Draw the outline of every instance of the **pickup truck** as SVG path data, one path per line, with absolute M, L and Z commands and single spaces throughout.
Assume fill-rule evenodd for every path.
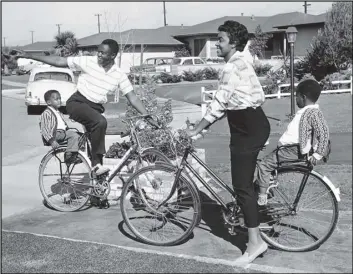
M 173 57 L 154 57 L 152 58 L 147 58 L 142 65 L 136 66 L 131 67 L 130 70 L 131 73 L 138 73 L 142 71 L 142 72 L 151 73 L 165 72 L 169 73 L 171 68 L 170 65 L 173 59 Z

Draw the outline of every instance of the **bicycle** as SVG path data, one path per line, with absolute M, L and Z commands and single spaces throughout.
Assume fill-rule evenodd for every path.
M 67 143 L 60 144 L 59 148 L 50 150 L 42 159 L 39 168 L 39 186 L 43 197 L 48 206 L 59 211 L 68 212 L 78 211 L 84 207 L 92 197 L 97 199 L 99 208 L 110 207 L 107 198 L 111 189 L 110 183 L 116 175 L 124 183 L 131 174 L 139 168 L 157 160 L 165 162 L 169 162 L 169 160 L 165 155 L 155 148 L 142 148 L 136 132 L 147 124 L 142 120 L 151 115 L 140 115 L 127 118 L 125 123 L 129 125 L 129 131 L 119 134 L 123 137 L 130 136 L 133 145 L 126 151 L 119 164 L 111 172 L 97 176 L 94 170 L 91 169 L 91 149 L 90 136 L 88 132 L 83 133 L 76 129 L 80 136 L 79 143 L 78 161 L 69 165 L 64 162 L 64 155 Z M 136 157 L 136 163 L 132 170 L 123 171 L 124 167 L 129 165 Z M 48 176 L 57 176 L 57 179 L 49 179 L 49 189 L 44 182 Z M 138 119 L 135 123 L 131 120 Z M 77 171 L 73 171 L 76 167 Z M 49 170 L 47 174 L 45 170 Z
M 186 241 L 201 220 L 201 203 L 200 194 L 195 181 L 190 178 L 186 170 L 191 171 L 196 178 L 211 194 L 221 206 L 224 223 L 228 228 L 228 232 L 233 235 L 238 232 L 244 232 L 245 225 L 241 224 L 242 213 L 234 198 L 228 203 L 219 196 L 209 183 L 204 180 L 187 161 L 189 155 L 199 163 L 218 186 L 220 186 L 233 197 L 237 194 L 213 172 L 211 168 L 196 156 L 194 146 L 191 144 L 186 146 L 181 161 L 175 166 L 167 163 L 157 162 L 152 166 L 142 168 L 132 175 L 123 188 L 120 202 L 123 217 L 126 224 L 136 238 L 147 244 L 163 246 L 176 245 Z M 330 237 L 336 226 L 338 218 L 338 204 L 340 200 L 339 191 L 326 176 L 317 173 L 306 159 L 301 159 L 297 161 L 279 162 L 273 173 L 273 181 L 268 190 L 269 198 L 267 206 L 259 207 L 261 221 L 260 230 L 262 238 L 273 247 L 280 250 L 296 252 L 313 250 L 321 245 Z M 149 195 L 145 189 L 148 185 L 147 177 L 159 183 L 158 191 L 162 192 L 165 188 L 167 193 L 157 196 Z M 318 217 L 309 225 L 310 217 Z M 137 223 L 142 219 L 143 223 L 140 228 Z M 175 144 L 177 142 L 170 132 Z M 299 217 L 303 218 L 304 222 L 300 221 Z M 331 204 L 332 208 L 328 208 Z

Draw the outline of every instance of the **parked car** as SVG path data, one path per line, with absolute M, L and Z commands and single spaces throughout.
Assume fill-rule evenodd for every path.
M 173 58 L 173 60 L 171 66 L 171 73 L 180 75 L 184 71 L 190 71 L 194 72 L 198 70 L 203 69 L 207 67 L 211 67 L 217 69 L 223 68 L 224 64 L 220 63 L 215 63 L 209 64 L 201 58 L 199 57 L 195 57 L 189 56 L 191 57 L 183 57 Z
M 155 57 L 151 58 L 147 58 L 142 65 L 134 66 L 130 68 L 130 72 L 133 73 L 138 73 L 142 71 L 143 72 L 151 73 L 156 72 L 170 72 L 170 65 L 173 59 L 173 57 Z
M 68 68 L 46 67 L 38 67 L 32 69 L 30 74 L 29 81 L 26 88 L 25 97 L 25 104 L 27 107 L 27 113 L 30 115 L 36 114 L 40 114 L 44 110 L 46 103 L 44 99 L 44 95 L 46 91 L 53 89 L 58 90 L 61 96 L 61 101 L 62 105 L 61 109 L 65 114 L 66 110 L 65 108 L 67 99 L 76 91 L 76 87 L 74 75 L 72 71 Z

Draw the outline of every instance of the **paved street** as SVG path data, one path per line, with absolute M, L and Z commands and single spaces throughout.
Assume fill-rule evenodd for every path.
M 246 237 L 242 235 L 230 237 L 219 219 L 219 208 L 214 205 L 202 211 L 207 213 L 199 228 L 195 229 L 194 237 L 183 245 L 172 247 L 155 247 L 139 243 L 134 239 L 123 223 L 118 204 L 104 211 L 94 208 L 77 213 L 63 213 L 52 211 L 44 206 L 37 182 L 38 168 L 41 159 L 48 149 L 42 146 L 38 128 L 38 116 L 27 116 L 22 95 L 15 92 L 9 92 L 2 99 L 2 166 L 2 175 L 3 233 L 2 237 L 3 253 L 3 272 L 104 272 L 176 272 L 220 272 L 226 273 L 263 272 L 291 273 L 300 272 L 351 272 L 352 238 L 352 218 L 351 211 L 342 212 L 338 226 L 332 237 L 320 249 L 305 253 L 291 253 L 269 250 L 265 257 L 257 259 L 247 270 L 234 266 L 234 261 L 245 247 Z M 206 148 L 206 163 L 229 163 L 228 137 L 224 129 L 226 121 L 224 120 L 215 126 L 208 136 L 199 142 L 200 147 Z M 351 133 L 332 133 L 332 139 L 335 146 L 335 151 L 330 160 L 330 164 L 352 165 Z M 278 135 L 274 135 L 272 140 L 278 139 Z M 273 141 L 267 149 L 272 149 Z M 223 132 L 220 137 L 216 133 Z

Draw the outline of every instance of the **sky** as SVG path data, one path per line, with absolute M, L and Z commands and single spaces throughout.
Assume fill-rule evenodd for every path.
M 163 7 L 163 2 L 2 2 L 2 46 L 5 38 L 6 46 L 20 46 L 30 44 L 33 30 L 34 42 L 41 41 L 52 41 L 58 30 L 57 24 L 61 24 L 60 31 L 73 31 L 78 39 L 94 34 L 98 32 L 98 17 L 94 14 L 103 14 L 100 17 L 101 31 L 122 31 L 134 28 L 156 28 L 164 26 Z M 298 11 L 304 12 L 303 2 L 166 2 L 166 16 L 168 25 L 182 25 L 189 26 L 226 16 L 240 16 L 243 12 L 245 16 L 270 16 L 275 14 Z M 308 7 L 308 14 L 318 14 L 326 12 L 331 6 L 333 2 L 307 2 L 312 5 Z

